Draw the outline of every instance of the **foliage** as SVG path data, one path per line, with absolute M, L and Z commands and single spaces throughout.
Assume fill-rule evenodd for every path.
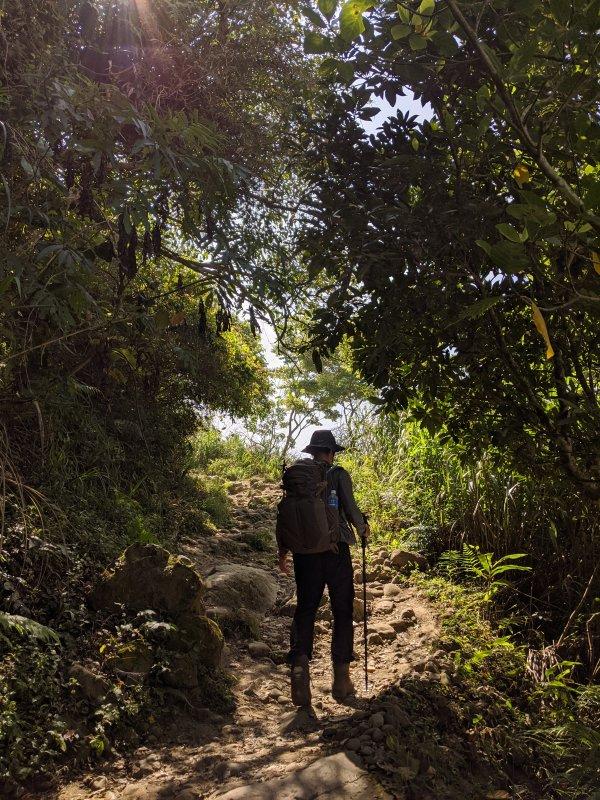
M 454 660 L 456 672 L 452 683 L 460 694 L 470 738 L 497 765 L 507 765 L 519 775 L 530 770 L 541 783 L 544 797 L 556 797 L 562 800 L 588 800 L 598 782 L 598 686 L 578 686 L 571 677 L 572 664 L 565 662 L 558 663 L 555 676 L 545 684 L 535 684 L 526 670 L 525 648 L 503 632 L 511 623 L 497 619 L 495 628 L 482 612 L 488 606 L 483 592 L 472 587 L 455 584 L 447 579 L 414 573 L 410 578 L 438 604 L 443 614 L 440 644 Z
M 447 551 L 440 557 L 439 568 L 455 579 L 463 577 L 480 581 L 484 588 L 483 599 L 485 603 L 490 603 L 501 589 L 512 586 L 509 581 L 499 577 L 507 572 L 520 571 L 530 571 L 532 567 L 515 564 L 514 562 L 526 557 L 526 554 L 508 554 L 494 560 L 494 553 L 482 553 L 477 545 L 472 545 L 465 543 L 460 550 Z
M 0 630 L 17 633 L 30 636 L 34 639 L 45 643 L 60 644 L 60 640 L 55 631 L 31 619 L 18 615 L 8 614 L 4 612 L 0 612 Z
M 280 474 L 280 464 L 261 448 L 260 443 L 250 445 L 242 439 L 236 432 L 226 436 L 215 428 L 210 427 L 199 430 L 192 439 L 195 468 L 205 473 L 229 480 L 240 480 L 260 476 L 276 480 Z
M 268 413 L 251 417 L 247 425 L 251 443 L 258 446 L 271 458 L 284 463 L 306 429 L 311 426 L 321 426 L 326 419 L 328 424 L 339 423 L 346 433 L 355 429 L 351 424 L 360 418 L 370 392 L 353 367 L 350 348 L 347 342 L 342 342 L 339 348 L 328 358 L 321 360 L 318 353 L 309 353 L 306 349 L 306 334 L 301 335 L 301 328 L 286 331 L 286 342 L 288 349 L 279 355 L 280 365 L 272 370 L 271 408 Z
M 599 407 L 596 387 L 600 376 L 597 345 L 600 212 L 598 165 L 597 3 L 532 0 L 524 3 L 388 2 L 352 2 L 343 3 L 339 17 L 320 17 L 320 63 L 329 113 L 314 112 L 308 120 L 302 147 L 312 161 L 306 177 L 316 188 L 305 223 L 303 241 L 309 272 L 331 288 L 314 316 L 313 345 L 326 355 L 346 335 L 352 339 L 358 366 L 391 408 L 407 408 L 431 431 L 443 429 L 478 455 L 494 444 L 511 455 L 519 470 L 540 478 L 563 471 L 579 493 L 600 499 Z M 394 105 L 407 89 L 432 110 L 428 120 L 399 112 L 369 136 L 362 125 L 377 113 L 374 97 Z
M 572 610 L 577 606 L 591 578 L 593 589 L 573 620 L 576 630 L 565 653 L 584 664 L 590 675 L 594 675 L 599 658 L 594 597 L 598 595 L 598 579 L 592 575 L 598 558 L 599 522 L 595 505 L 585 500 L 574 500 L 568 483 L 549 477 L 542 481 L 536 476 L 519 473 L 503 454 L 491 446 L 479 457 L 469 449 L 442 436 L 430 433 L 404 416 L 383 415 L 369 420 L 362 420 L 356 446 L 339 458 L 352 474 L 359 506 L 370 515 L 374 537 L 393 546 L 411 546 L 425 553 L 433 565 L 446 549 L 473 555 L 471 548 L 478 547 L 481 555 L 492 551 L 499 559 L 516 552 L 527 553 L 530 571 L 515 571 L 512 592 L 499 595 L 500 606 L 518 601 L 527 604 L 526 629 L 533 625 L 547 641 L 557 641 Z M 482 567 L 473 557 L 473 569 Z

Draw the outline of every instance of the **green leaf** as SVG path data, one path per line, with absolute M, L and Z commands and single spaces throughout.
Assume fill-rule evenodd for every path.
M 549 4 L 552 15 L 556 21 L 563 25 L 567 24 L 570 18 L 571 12 L 571 0 L 549 0 Z
M 309 6 L 302 6 L 302 12 L 304 16 L 308 19 L 314 24 L 322 28 L 326 27 L 325 21 L 321 17 L 319 13 L 318 13 Z
M 351 83 L 354 79 L 355 73 L 354 64 L 351 62 L 337 62 L 337 72 L 341 80 L 347 83 Z
M 342 7 L 340 13 L 340 34 L 343 39 L 349 42 L 361 35 L 365 30 L 365 24 L 363 18 L 363 13 L 375 4 L 364 0 L 347 0 Z
M 426 49 L 427 45 L 427 39 L 419 34 L 413 33 L 409 38 L 409 45 L 413 51 L 418 51 Z
M 491 92 L 489 87 L 484 84 L 478 90 L 476 94 L 476 99 L 477 105 L 480 110 L 484 108 L 489 100 L 491 96 Z
M 324 36 L 317 32 L 312 31 L 307 33 L 306 34 L 304 40 L 304 52 L 308 54 L 322 54 L 328 52 L 330 44 L 329 40 Z
M 491 253 L 491 245 L 483 240 L 479 239 L 475 241 L 475 244 L 483 250 L 489 256 Z
M 15 632 L 21 635 L 28 635 L 40 641 L 47 643 L 60 644 L 60 640 L 58 634 L 53 630 L 27 617 L 0 612 L 0 629 L 9 632 Z
M 408 24 L 411 18 L 410 11 L 404 6 L 400 4 L 397 4 L 397 8 L 398 14 L 402 22 Z
M 404 38 L 410 34 L 412 30 L 411 26 L 407 24 L 395 24 L 391 29 L 391 35 L 394 40 L 398 40 Z
M 474 303 L 462 309 L 455 318 L 451 324 L 452 325 L 465 320 L 478 318 L 484 314 L 501 300 L 500 296 L 495 295 L 482 298 Z
M 418 13 L 425 16 L 430 16 L 434 13 L 435 9 L 435 0 L 423 0 L 420 4 L 418 9 Z
M 318 5 L 319 9 L 324 16 L 330 21 L 334 14 L 337 7 L 337 0 L 319 0 Z
M 501 223 L 496 225 L 496 228 L 502 236 L 512 242 L 518 243 L 522 243 L 526 241 L 528 237 L 528 235 L 526 230 L 522 233 L 511 225 L 506 223 Z
M 491 250 L 490 257 L 494 264 L 510 273 L 524 269 L 529 266 L 529 259 L 525 250 L 522 244 L 504 240 L 494 243 Z

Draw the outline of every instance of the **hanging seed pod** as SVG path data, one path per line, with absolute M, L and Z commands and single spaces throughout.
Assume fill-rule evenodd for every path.
M 13 155 L 13 141 L 10 127 L 6 124 L 4 125 L 5 137 L 4 146 L 0 163 L 4 167 L 8 166 L 11 163 Z
M 131 278 L 135 276 L 138 270 L 137 264 L 136 253 L 138 242 L 137 230 L 133 225 L 129 238 L 125 260 L 126 265 L 125 270 L 126 274 Z
M 212 239 L 214 236 L 214 222 L 211 210 L 207 206 L 206 211 L 206 226 L 207 236 Z
M 251 332 L 253 337 L 257 338 L 258 333 L 260 332 L 260 328 L 256 318 L 254 308 L 250 307 L 249 315 Z
M 75 179 L 75 174 L 73 161 L 73 157 L 71 152 L 69 152 L 66 157 L 65 162 L 65 185 L 69 190 L 73 187 Z
M 206 338 L 208 331 L 207 317 L 205 305 L 203 299 L 201 298 L 198 304 L 198 333 L 201 338 Z
M 154 227 L 152 231 L 152 245 L 153 253 L 155 257 L 159 257 L 161 255 L 162 245 L 162 240 L 161 227 L 157 222 Z
M 152 238 L 149 230 L 147 228 L 144 234 L 142 250 L 142 262 L 144 267 L 146 266 L 147 258 L 152 255 L 153 250 L 152 243 Z
M 122 265 L 124 260 L 127 248 L 129 237 L 126 231 L 124 223 L 124 215 L 122 212 L 118 218 L 118 230 L 117 253 L 119 259 Z
M 98 167 L 95 176 L 95 185 L 98 187 L 102 186 L 106 179 L 107 174 L 107 170 L 108 160 L 105 154 L 102 152 L 100 159 Z
M 78 210 L 81 217 L 86 217 L 93 218 L 94 201 L 92 189 L 93 171 L 90 164 L 88 162 L 83 168 L 80 179 L 80 189 L 77 204 Z

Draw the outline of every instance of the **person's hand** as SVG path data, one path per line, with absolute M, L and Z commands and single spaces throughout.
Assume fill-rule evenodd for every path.
M 367 544 L 370 539 L 371 535 L 370 527 L 368 523 L 367 523 L 365 527 L 364 532 L 362 535 L 363 540 L 364 540 Z
M 288 553 L 279 551 L 278 556 L 278 565 L 280 572 L 286 575 L 290 574 L 289 564 L 288 557 Z

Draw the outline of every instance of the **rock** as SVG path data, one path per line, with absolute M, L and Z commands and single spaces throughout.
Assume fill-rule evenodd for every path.
M 370 600 L 382 597 L 383 595 L 383 589 L 380 587 L 367 587 L 366 592 L 367 600 Z
M 390 562 L 395 569 L 401 572 L 407 572 L 415 568 L 424 569 L 428 567 L 426 558 L 420 554 L 402 550 L 396 550 L 391 553 Z
M 233 563 L 220 565 L 213 574 L 206 579 L 206 597 L 211 606 L 221 606 L 235 611 L 241 608 L 247 609 L 258 614 L 263 615 L 273 607 L 275 603 L 278 589 L 276 580 L 271 574 L 264 570 L 256 567 Z
M 172 656 L 163 677 L 164 682 L 171 687 L 181 689 L 192 689 L 198 687 L 198 681 L 197 664 L 193 656 L 189 653 L 179 653 Z
M 361 754 L 365 756 L 371 756 L 373 755 L 375 751 L 374 750 L 371 746 L 367 744 L 362 744 L 360 750 Z
M 377 579 L 377 572 L 374 568 L 367 567 L 366 575 L 367 583 L 369 583 Z M 362 585 L 363 579 L 362 569 L 359 569 L 354 572 L 354 580 L 357 585 Z
M 235 631 L 239 631 L 252 637 L 257 636 L 260 626 L 260 619 L 258 615 L 248 610 L 239 608 L 235 610 L 228 608 L 217 606 L 207 608 L 206 613 L 207 617 L 215 622 L 222 631 L 230 633 Z
M 381 712 L 375 712 L 369 719 L 369 725 L 374 728 L 380 728 L 385 722 L 385 715 Z
M 391 598 L 396 598 L 402 593 L 402 589 L 396 584 L 392 583 L 388 583 L 383 586 L 383 593 L 384 597 Z
M 181 633 L 185 648 L 193 652 L 196 663 L 210 667 L 216 667 L 220 665 L 222 656 L 224 641 L 220 628 L 214 621 L 206 616 L 201 616 L 191 613 L 186 613 L 177 618 L 177 626 Z
M 100 776 L 95 778 L 90 785 L 90 788 L 95 791 L 101 791 L 107 789 L 108 780 L 106 776 Z
M 293 617 L 296 609 L 297 604 L 297 600 L 295 594 L 293 597 L 286 601 L 286 603 L 278 609 L 278 615 L 286 617 Z
M 114 654 L 110 656 L 107 662 L 110 667 L 116 670 L 127 673 L 133 673 L 144 676 L 148 675 L 154 663 L 154 659 L 152 651 L 146 643 L 140 639 L 118 646 Z
M 398 620 L 390 620 L 389 623 L 394 629 L 398 633 L 405 631 L 409 628 L 414 624 L 414 620 L 408 619 L 402 619 Z
M 363 622 L 364 618 L 365 609 L 363 600 L 358 598 L 354 598 L 353 603 L 353 617 L 354 621 L 359 622 Z
M 201 579 L 188 559 L 171 555 L 164 549 L 152 544 L 136 543 L 127 548 L 123 554 L 109 570 L 105 571 L 89 596 L 90 605 L 96 610 L 115 612 L 121 605 L 132 611 L 141 611 L 147 609 L 154 609 L 175 615 L 188 611 L 203 613 L 202 601 L 203 585 Z
M 401 614 L 401 619 L 405 620 L 416 620 L 416 615 L 414 611 L 415 610 L 408 608 L 410 609 L 405 609 Z
M 248 648 L 250 655 L 254 658 L 259 658 L 270 657 L 272 653 L 270 646 L 264 642 L 258 641 L 252 641 L 248 643 Z
M 99 703 L 104 697 L 109 690 L 110 684 L 103 676 L 99 675 L 90 669 L 79 663 L 73 663 L 70 668 L 68 673 L 69 677 L 77 681 L 79 691 L 88 701 L 94 704 Z
M 372 730 L 371 734 L 371 738 L 376 742 L 380 742 L 384 740 L 385 736 L 384 732 L 381 728 L 376 728 Z
M 447 686 L 451 685 L 450 684 L 450 679 L 447 672 L 443 671 L 439 673 L 439 681 L 442 685 Z
M 385 622 L 374 622 L 371 627 L 373 632 L 378 634 L 384 640 L 391 640 L 396 638 L 396 632 L 392 626 Z
M 417 673 L 422 673 L 425 671 L 426 667 L 426 661 L 421 661 L 416 663 L 412 666 L 412 670 Z
M 374 612 L 387 615 L 392 613 L 395 607 L 393 601 L 389 600 L 382 599 L 377 601 L 374 605 Z
M 510 800 L 511 794 L 504 790 L 494 790 L 486 795 L 486 800 Z
M 367 635 L 367 641 L 369 646 L 377 646 L 383 644 L 383 640 L 379 633 L 372 632 Z
M 332 756 L 321 758 L 310 765 L 283 778 L 276 778 L 237 788 L 219 796 L 217 800 L 294 800 L 336 800 L 392 800 L 390 796 L 373 777 L 355 762 L 355 758 L 345 753 L 339 753 Z
M 361 743 L 359 739 L 355 737 L 351 737 L 353 738 L 348 739 L 345 745 L 346 749 L 350 751 L 355 752 L 359 750 Z

